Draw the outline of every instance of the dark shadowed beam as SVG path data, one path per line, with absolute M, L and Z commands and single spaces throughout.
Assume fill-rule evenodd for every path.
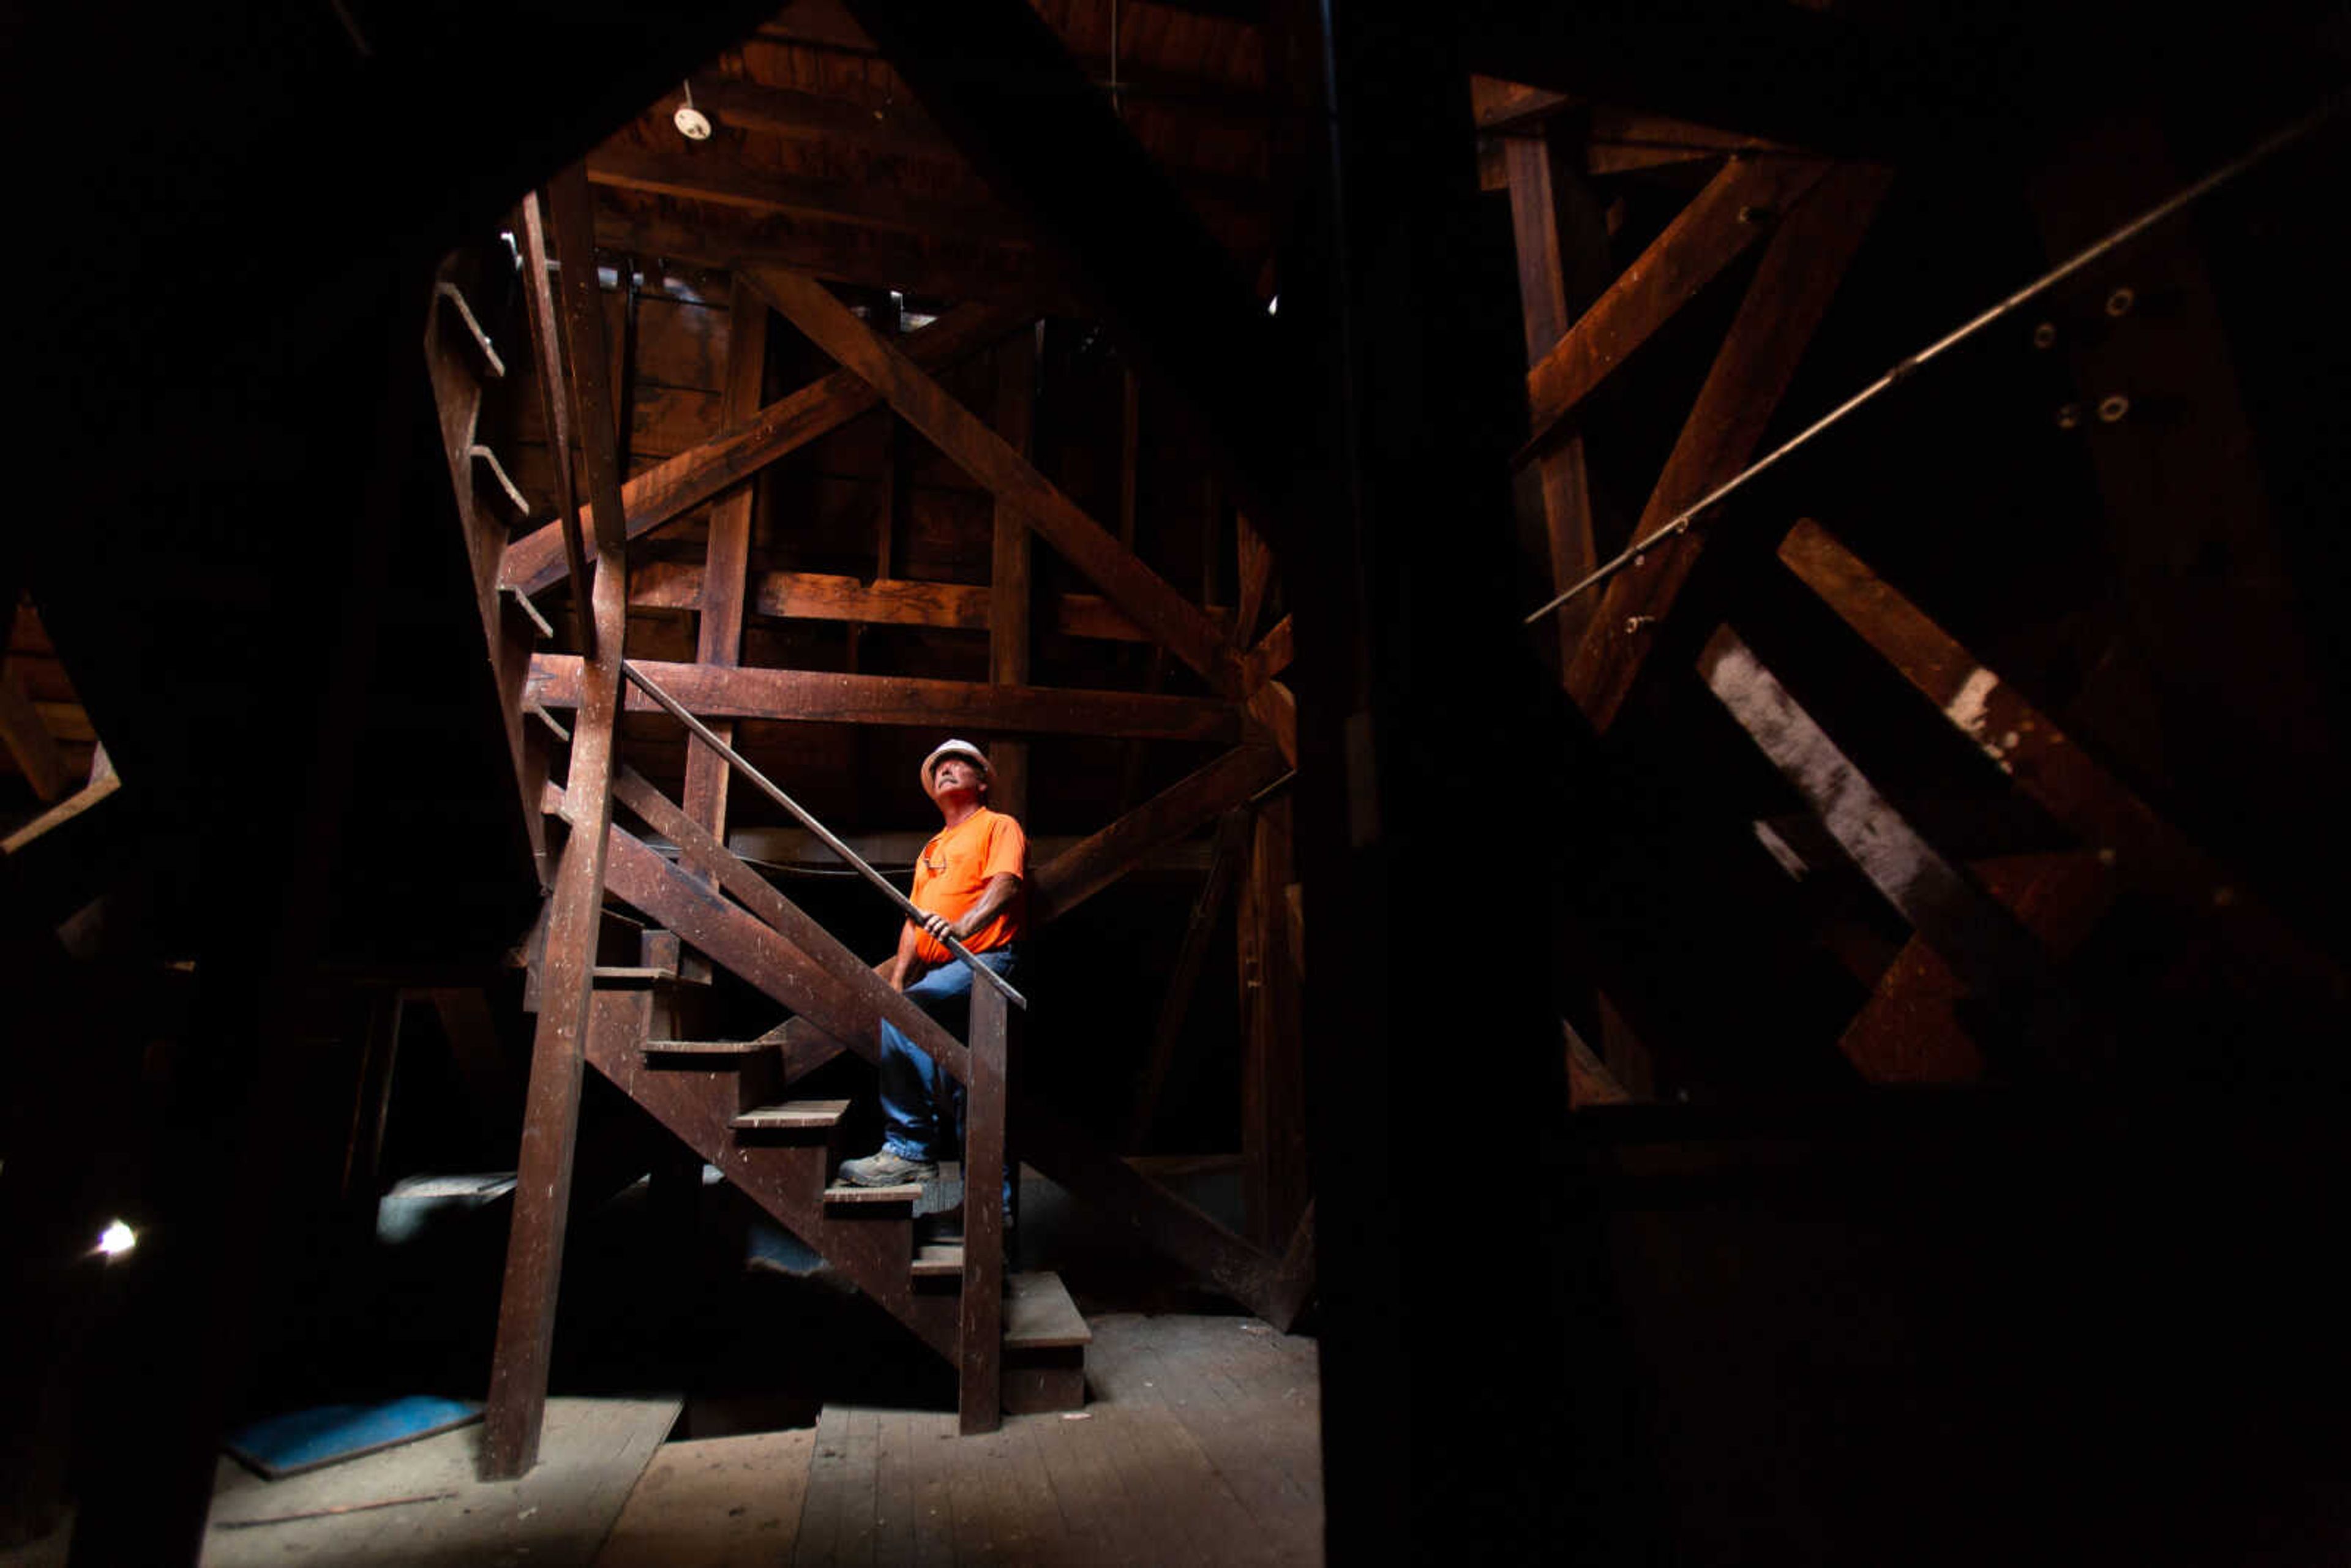
M 599 193 L 598 241 L 611 249 L 653 255 L 732 272 L 749 266 L 779 266 L 856 287 L 888 287 L 927 297 L 997 302 L 1040 312 L 1076 314 L 1081 308 L 1030 244 L 974 244 L 944 235 L 920 235 L 787 213 L 664 197 L 605 187 Z
M 961 150 L 930 121 L 918 104 L 902 99 L 882 103 L 853 100 L 728 78 L 699 75 L 691 80 L 695 104 L 720 122 L 783 137 L 963 163 Z M 1266 183 L 1252 176 L 1196 167 L 1182 160 L 1182 149 L 1171 149 L 1168 163 L 1173 179 L 1188 193 L 1216 198 L 1249 212 L 1263 208 L 1268 193 Z
M 999 497 L 994 507 L 987 608 L 990 682 L 1001 685 L 1025 685 L 1029 682 L 1034 594 L 1032 534 L 1008 503 Z M 999 437 L 1024 459 L 1031 456 L 1037 372 L 1036 337 L 1032 334 L 1009 340 L 998 353 L 995 427 Z M 994 777 L 990 798 L 997 808 L 1021 821 L 1027 817 L 1029 751 L 1025 741 L 999 742 L 991 761 Z
M 1236 925 L 1239 989 L 1237 1010 L 1242 1024 L 1241 1093 L 1242 1196 L 1246 1231 L 1259 1246 L 1280 1246 L 1289 1237 L 1311 1193 L 1306 1155 L 1301 1042 L 1299 1030 L 1298 982 L 1290 939 L 1291 915 L 1286 891 L 1294 880 L 1290 798 L 1276 794 L 1255 815 L 1248 875 L 1242 886 Z
M 1875 165 L 1846 165 L 1837 169 L 1782 224 L 1771 241 L 1634 533 L 1646 538 L 1747 465 L 1869 225 L 1891 176 Z M 1657 636 L 1653 629 L 1667 615 L 1703 550 L 1707 536 L 1702 528 L 1680 536 L 1646 553 L 1642 564 L 1609 580 L 1564 683 L 1596 730 L 1608 730 L 1621 710 Z
M 2263 40 L 2243 19 L 2215 11 L 2160 30 L 2141 26 L 2120 5 L 1957 8 L 1936 14 L 1865 16 L 1792 5 L 1747 6 L 1700 0 L 1608 0 L 1573 5 L 1524 5 L 1518 0 L 1469 0 L 1447 10 L 1472 69 L 1612 104 L 1626 105 L 1839 155 L 1907 162 L 1946 155 L 2005 157 L 2030 150 L 2059 125 L 2154 95 L 2192 95 L 2228 79 Z
M 1035 871 L 1030 895 L 1031 917 L 1040 924 L 1066 914 L 1107 886 L 1155 851 L 1245 801 L 1280 778 L 1288 767 L 1278 751 L 1267 746 L 1239 747 L 1189 775 Z
M 762 668 L 734 668 L 637 661 L 635 664 L 697 716 L 912 726 L 954 725 L 1027 734 L 1078 734 L 1229 743 L 1240 737 L 1240 721 L 1234 705 L 1214 700 L 1067 688 L 1016 687 L 921 678 L 848 675 Z M 533 657 L 531 695 L 551 710 L 575 707 L 580 700 L 580 661 L 572 655 L 539 654 Z M 632 690 L 630 711 L 659 711 L 650 699 Z
M 1022 0 L 974 0 L 944 8 L 906 0 L 848 0 L 848 9 L 919 98 L 927 112 L 1045 246 L 1062 258 L 1071 285 L 1133 361 L 1184 412 L 1247 511 L 1280 546 L 1288 486 L 1287 438 L 1295 423 L 1288 361 L 1249 282 L 1049 26 Z
M 1183 1026 L 1227 896 L 1248 853 L 1252 828 L 1250 812 L 1236 807 L 1219 825 L 1209 871 L 1193 906 L 1159 1016 L 1121 1147 L 1132 1153 L 1143 1152 L 1181 1039 Z
M 1211 620 L 1047 480 L 1026 458 L 856 316 L 828 289 L 810 277 L 760 267 L 745 275 L 781 314 L 832 357 L 865 379 L 904 419 L 1050 543 L 1153 637 L 1217 689 L 1230 692 L 1238 677 Z
M 1304 1040 L 1321 1290 L 1326 1543 L 1332 1563 L 1525 1556 L 1634 1561 L 1584 1527 L 1574 1500 L 1620 1491 L 1577 1439 L 1593 1426 L 1571 1376 L 1608 1336 L 1569 1289 L 1591 1229 L 1564 1201 L 1566 1097 L 1556 1023 L 1544 987 L 1492 972 L 1493 933 L 1543 943 L 1548 923 L 1525 902 L 1530 873 L 1552 843 L 1495 858 L 1460 854 L 1448 831 L 1476 821 L 1574 821 L 1549 676 L 1506 622 L 1516 567 L 1506 481 L 1512 370 L 1525 362 L 1511 290 L 1472 284 L 1488 274 L 1468 72 L 1442 11 L 1370 4 L 1298 6 L 1330 29 L 1323 48 L 1301 51 L 1325 68 L 1317 176 L 1281 269 L 1280 324 L 1311 338 L 1301 360 L 1318 378 L 1288 424 L 1293 463 L 1320 497 L 1311 564 L 1284 550 L 1284 588 L 1297 620 L 1297 843 L 1305 902 Z M 1441 997 L 1448 1038 L 1475 1042 L 1480 1100 L 1508 1114 L 1473 1136 L 1479 1186 L 1514 1194 L 1507 1205 L 1460 1204 L 1431 1176 L 1426 1043 L 1412 1021 Z M 1441 1234 L 1454 1258 L 1513 1258 L 1510 1309 L 1479 1317 L 1479 1356 L 1512 1369 L 1506 1385 L 1438 1370 L 1459 1339 L 1461 1274 L 1415 1261 L 1420 1239 Z M 1435 517 L 1445 518 L 1445 549 L 1428 548 Z
M 880 398 L 862 378 L 844 369 L 762 408 L 752 417 L 624 482 L 621 491 L 629 538 L 638 537 L 727 488 L 748 479 L 761 468 L 878 405 Z M 1023 323 L 1021 315 L 982 306 L 963 306 L 908 340 L 904 351 L 917 366 L 941 370 L 978 350 Z M 564 572 L 560 525 L 550 522 L 509 546 L 501 572 L 501 585 L 533 594 L 560 580 Z
M 682 151 L 656 152 L 610 143 L 589 158 L 589 178 L 598 185 L 890 229 L 918 235 L 942 232 L 985 243 L 1019 242 L 1027 237 L 1018 222 L 996 204 L 907 197 L 893 184 L 870 181 L 831 180 L 755 169 L 731 157 L 726 144 L 713 141 Z

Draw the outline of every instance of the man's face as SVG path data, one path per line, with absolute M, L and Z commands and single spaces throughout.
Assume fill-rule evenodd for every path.
M 935 764 L 933 774 L 933 793 L 935 800 L 944 800 L 956 795 L 977 797 L 983 792 L 982 776 L 977 766 L 968 758 L 959 755 L 951 754 Z

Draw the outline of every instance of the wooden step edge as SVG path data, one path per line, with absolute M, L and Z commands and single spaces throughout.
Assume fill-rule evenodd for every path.
M 775 1042 L 770 1039 L 764 1037 L 751 1040 L 647 1040 L 640 1048 L 648 1054 L 719 1056 L 749 1056 L 772 1048 Z
M 1050 1271 L 1009 1274 L 1004 1311 L 1003 1344 L 1007 1350 L 1029 1350 L 1086 1346 L 1093 1337 L 1059 1276 Z
M 738 1130 L 826 1130 L 837 1125 L 851 1103 L 847 1099 L 787 1102 L 742 1113 L 730 1120 L 730 1126 Z M 891 1188 L 875 1190 L 896 1191 Z
M 912 1274 L 917 1278 L 945 1278 L 960 1279 L 964 1268 L 965 1251 L 961 1243 L 927 1243 L 919 1248 L 912 1264 Z
M 665 985 L 687 985 L 708 986 L 711 980 L 700 977 L 685 977 L 678 969 L 664 966 L 597 966 L 592 972 L 593 981 L 609 987 L 624 988 Z
M 876 1187 L 862 1186 L 847 1183 L 836 1183 L 824 1189 L 823 1197 L 828 1204 L 867 1205 L 913 1204 L 922 1197 L 924 1189 L 921 1184 L 910 1184 Z

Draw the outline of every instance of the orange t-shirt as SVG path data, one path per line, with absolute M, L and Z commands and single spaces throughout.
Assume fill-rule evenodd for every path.
M 943 830 L 925 845 L 914 869 L 912 897 L 916 906 L 955 921 L 974 905 L 993 876 L 1008 873 L 1021 879 L 1021 888 L 993 919 L 963 944 L 975 954 L 1007 946 L 1019 936 L 1025 924 L 1027 853 L 1026 833 L 1014 819 L 982 807 L 954 828 Z M 944 944 L 918 930 L 915 955 L 927 965 L 952 962 L 953 955 Z

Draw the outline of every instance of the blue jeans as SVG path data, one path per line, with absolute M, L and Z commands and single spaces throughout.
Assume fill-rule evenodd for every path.
M 957 1157 L 962 1146 L 964 1088 L 886 1018 L 880 1023 L 880 1095 L 885 1127 L 884 1148 L 905 1159 L 925 1160 Z M 904 995 L 958 1038 L 967 1034 L 973 975 L 960 960 L 951 960 L 906 988 Z M 1006 946 L 976 956 L 994 972 L 1009 979 L 1017 965 L 1017 949 Z

